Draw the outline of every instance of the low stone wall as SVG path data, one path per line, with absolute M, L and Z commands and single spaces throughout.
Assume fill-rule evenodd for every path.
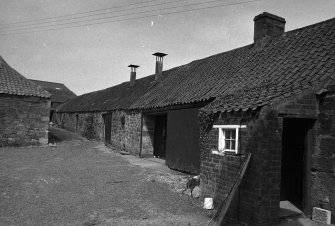
M 31 145 L 43 143 L 47 143 L 47 132 L 49 120 L 50 102 L 48 99 L 34 97 L 30 97 L 9 95 L 0 95 L 0 146 L 18 146 Z

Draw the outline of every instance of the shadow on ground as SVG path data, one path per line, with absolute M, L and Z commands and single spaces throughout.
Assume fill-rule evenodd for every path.
M 48 136 L 48 143 L 54 144 L 55 143 L 59 143 L 65 141 L 77 140 L 81 141 L 85 140 L 85 139 L 71 132 L 66 131 L 62 129 L 52 126 L 50 126 L 48 130 L 49 131 Z

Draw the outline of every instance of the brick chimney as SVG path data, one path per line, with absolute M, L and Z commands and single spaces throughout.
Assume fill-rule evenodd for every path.
M 140 67 L 138 65 L 134 65 L 130 64 L 132 65 L 127 66 L 131 68 L 130 75 L 130 84 L 129 86 L 131 87 L 135 85 L 136 81 L 136 68 Z
M 156 61 L 155 76 L 155 80 L 157 81 L 161 78 L 163 70 L 163 57 L 167 55 L 167 54 L 162 53 L 158 52 L 157 52 L 152 55 L 156 56 Z
M 272 38 L 280 36 L 285 32 L 285 24 L 286 22 L 284 18 L 265 12 L 261 14 L 257 15 L 254 19 L 254 45 L 255 47 L 260 49 L 264 47 L 269 41 Z

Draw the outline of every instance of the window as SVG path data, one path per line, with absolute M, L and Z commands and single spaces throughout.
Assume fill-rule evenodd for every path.
M 237 155 L 238 151 L 238 145 L 239 133 L 239 129 L 246 128 L 246 126 L 244 125 L 214 125 L 213 128 L 218 128 L 219 132 L 218 147 L 220 153 L 228 151 L 229 152 L 235 152 Z

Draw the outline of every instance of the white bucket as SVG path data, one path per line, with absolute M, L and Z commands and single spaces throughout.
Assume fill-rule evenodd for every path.
M 203 208 L 206 209 L 213 209 L 214 208 L 213 205 L 213 198 L 205 198 L 204 200 L 204 204 Z

